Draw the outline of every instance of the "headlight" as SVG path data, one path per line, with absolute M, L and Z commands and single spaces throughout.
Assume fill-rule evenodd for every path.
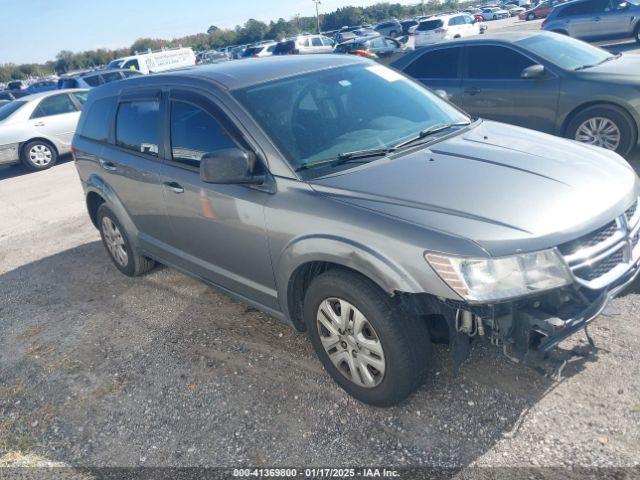
M 563 260 L 555 249 L 538 252 L 521 254 L 506 257 L 490 258 L 475 258 L 453 257 L 432 253 L 426 253 L 425 258 L 443 280 L 457 293 L 466 300 L 472 302 L 484 302 L 502 300 L 521 296 L 560 287 L 571 283 L 571 277 L 567 267 Z

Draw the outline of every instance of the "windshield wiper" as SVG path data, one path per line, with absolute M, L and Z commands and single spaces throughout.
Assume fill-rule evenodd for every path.
M 355 160 L 367 161 L 366 159 L 375 157 L 384 156 L 395 151 L 396 147 L 387 147 L 385 148 L 379 148 L 341 153 L 337 156 L 333 158 L 304 164 L 297 168 L 296 171 L 304 170 L 330 164 L 334 166 L 340 165 Z
M 422 130 L 415 136 L 401 142 L 392 147 L 395 150 L 401 148 L 410 144 L 414 142 L 425 138 L 435 133 L 457 126 L 465 126 L 470 124 L 470 122 L 454 122 L 456 123 L 437 124 Z
M 619 54 L 609 56 L 602 60 L 594 64 L 588 64 L 580 66 L 575 68 L 574 71 L 578 71 L 593 67 L 604 63 L 612 60 L 620 58 L 622 55 L 622 53 L 617 53 Z

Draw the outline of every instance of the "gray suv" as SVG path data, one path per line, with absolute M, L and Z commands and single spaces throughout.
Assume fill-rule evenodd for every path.
M 597 317 L 610 300 L 637 277 L 640 254 L 640 185 L 632 168 L 616 153 L 525 129 L 472 118 L 416 82 L 372 61 L 349 55 L 277 56 L 258 62 L 231 62 L 116 82 L 91 90 L 73 142 L 76 162 L 89 213 L 115 266 L 125 275 L 140 275 L 160 262 L 210 284 L 308 334 L 325 369 L 342 388 L 363 402 L 384 406 L 398 403 L 419 387 L 428 371 L 432 340 L 449 340 L 456 370 L 469 353 L 471 339 L 499 344 L 512 359 L 533 361 Z
M 585 40 L 598 40 L 633 37 L 636 41 L 640 43 L 640 0 L 576 0 L 556 6 L 541 25 L 543 29 Z

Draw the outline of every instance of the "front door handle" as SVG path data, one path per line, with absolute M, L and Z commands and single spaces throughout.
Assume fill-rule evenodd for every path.
M 116 171 L 117 169 L 116 165 L 109 161 L 108 161 L 101 159 L 100 158 L 99 162 L 101 166 L 104 170 L 111 171 Z
M 595 17 L 593 20 L 597 22 L 598 22 L 602 19 L 599 17 Z
M 172 191 L 177 194 L 183 193 L 184 189 L 181 185 L 176 182 L 171 181 L 173 182 L 165 182 L 163 185 Z
M 41 121 L 34 123 L 34 126 L 39 127 L 45 126 L 45 123 Z
M 471 95 L 475 95 L 479 93 L 480 93 L 481 90 L 477 87 L 469 87 L 464 90 L 464 93 Z

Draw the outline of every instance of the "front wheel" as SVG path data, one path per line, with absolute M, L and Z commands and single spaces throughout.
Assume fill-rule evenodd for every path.
M 580 142 L 601 147 L 615 152 L 623 156 L 628 155 L 636 142 L 636 129 L 633 122 L 623 110 L 611 105 L 596 105 L 587 108 L 575 115 L 569 123 L 567 129 L 567 136 Z
M 346 392 L 362 402 L 378 406 L 392 406 L 404 400 L 423 383 L 428 367 L 431 345 L 427 324 L 416 316 L 402 310 L 393 299 L 369 280 L 353 272 L 337 269 L 328 271 L 314 279 L 306 292 L 304 304 L 304 318 L 310 338 L 316 352 L 328 373 Z

